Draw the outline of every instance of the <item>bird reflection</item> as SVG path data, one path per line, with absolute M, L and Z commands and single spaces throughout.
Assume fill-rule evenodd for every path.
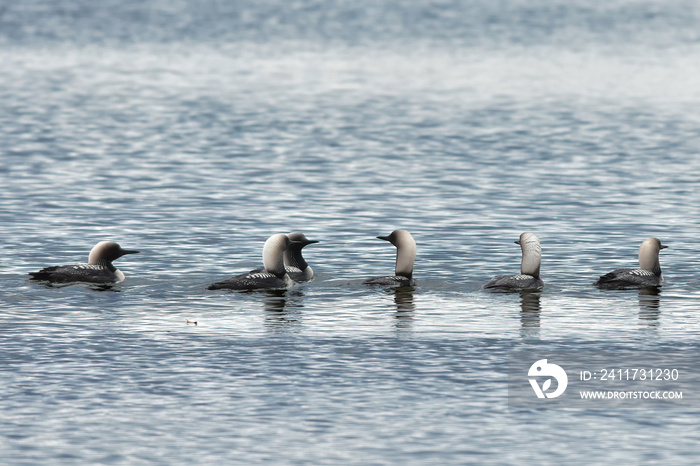
M 301 322 L 301 314 L 298 309 L 298 306 L 292 306 L 290 309 L 288 305 L 289 295 L 287 290 L 264 290 L 264 296 L 265 324 L 268 329 L 275 332 L 287 332 L 297 330 Z M 297 295 L 302 295 L 297 292 Z
M 660 307 L 660 287 L 646 287 L 639 290 L 639 305 L 640 309 L 639 314 L 640 325 L 650 327 L 659 327 Z
M 395 323 L 395 328 L 399 333 L 410 332 L 412 328 L 413 321 L 413 317 L 415 310 L 414 298 L 413 294 L 415 290 L 415 287 L 398 287 L 391 290 L 394 294 L 394 301 L 396 306 Z
M 540 301 L 541 291 L 533 291 L 524 290 L 520 291 L 521 303 L 521 338 L 539 338 L 540 326 L 540 318 L 541 308 Z
M 111 292 L 121 292 L 120 284 L 116 283 L 85 283 L 77 282 L 77 284 L 82 285 L 89 289 L 100 292 L 108 291 Z M 64 283 L 57 283 L 45 282 L 40 285 L 50 288 L 62 288 L 76 286 L 76 282 Z

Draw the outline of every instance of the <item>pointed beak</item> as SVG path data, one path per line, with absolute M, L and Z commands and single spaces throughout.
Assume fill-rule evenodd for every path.
M 660 249 L 663 249 L 668 248 L 668 245 L 661 244 L 660 247 Z
M 321 241 L 315 240 L 307 240 L 305 244 L 315 244 L 320 242 Z
M 383 240 L 387 241 L 391 241 L 389 237 L 387 236 L 377 236 L 377 238 Z
M 516 244 L 521 245 L 521 244 L 520 240 L 517 240 L 513 242 Z
M 134 250 L 128 250 L 122 249 L 121 251 L 122 255 L 133 254 L 140 253 L 140 251 Z

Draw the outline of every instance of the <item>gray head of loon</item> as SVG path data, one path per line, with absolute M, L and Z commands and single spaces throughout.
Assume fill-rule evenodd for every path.
M 93 247 L 89 255 L 88 264 L 95 265 L 105 262 L 109 263 L 123 256 L 123 255 L 139 253 L 139 251 L 123 249 L 118 243 L 111 241 L 102 241 Z

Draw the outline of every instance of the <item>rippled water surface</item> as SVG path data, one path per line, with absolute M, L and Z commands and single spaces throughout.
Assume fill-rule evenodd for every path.
M 699 452 L 698 405 L 674 410 L 508 410 L 507 394 L 508 351 L 523 347 L 584 352 L 614 347 L 699 351 L 700 189 L 700 9 L 694 1 L 615 1 L 594 7 L 583 1 L 244 2 L 75 2 L 9 1 L 0 7 L 0 264 L 0 318 L 0 455 L 8 464 L 149 463 L 414 464 L 632 462 L 694 463 Z M 321 242 L 304 250 L 318 277 L 285 293 L 207 292 L 207 284 L 261 265 L 261 246 L 270 234 L 297 230 Z M 27 273 L 49 265 L 85 262 L 92 245 L 105 238 L 142 252 L 117 262 L 128 280 L 105 292 L 81 285 L 53 288 L 27 281 Z M 636 264 L 639 243 L 654 235 L 670 246 L 660 254 L 666 282 L 659 294 L 599 291 L 590 285 L 604 271 Z M 519 272 L 520 248 L 513 243 L 523 231 L 534 231 L 542 241 L 544 291 L 526 294 L 485 292 L 480 286 L 494 275 Z M 410 230 L 418 243 L 414 290 L 388 290 L 362 286 L 362 278 L 393 273 L 395 248 L 375 238 L 398 228 Z

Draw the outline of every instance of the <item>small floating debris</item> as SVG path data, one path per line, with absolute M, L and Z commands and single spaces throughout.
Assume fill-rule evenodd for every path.
M 186 323 L 189 324 L 199 325 L 197 321 L 192 321 L 188 319 L 186 319 Z

